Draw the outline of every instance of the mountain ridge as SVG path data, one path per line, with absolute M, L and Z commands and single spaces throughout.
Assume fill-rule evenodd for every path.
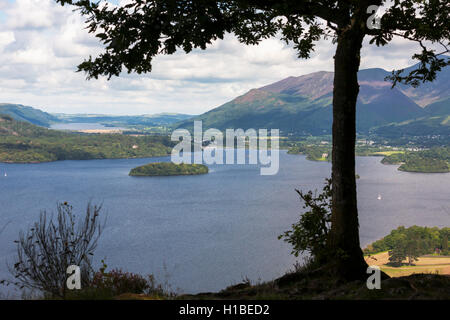
M 331 134 L 332 116 L 332 102 L 334 73 L 327 71 L 319 71 L 297 77 L 291 76 L 273 83 L 258 88 L 254 88 L 228 102 L 194 118 L 176 124 L 175 128 L 192 128 L 193 120 L 202 120 L 204 128 L 216 128 L 222 130 L 229 128 L 278 128 L 285 134 Z M 417 119 L 434 115 L 432 111 L 446 114 L 450 96 L 450 78 L 448 68 L 443 70 L 435 81 L 416 88 L 399 85 L 393 88 L 391 83 L 383 80 L 392 73 L 380 68 L 372 68 L 359 71 L 358 75 L 360 86 L 360 91 L 357 103 L 357 132 L 362 133 L 368 133 L 372 128 L 413 119 Z M 426 101 L 438 104 L 428 110 Z

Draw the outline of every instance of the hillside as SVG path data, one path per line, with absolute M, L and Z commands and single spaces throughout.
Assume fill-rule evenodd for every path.
M 154 127 L 165 126 L 169 126 L 177 122 L 185 120 L 193 117 L 192 115 L 173 113 L 147 114 L 131 116 L 127 115 L 121 116 L 97 114 L 65 114 L 61 113 L 55 114 L 51 114 L 32 107 L 15 104 L 0 103 L 0 114 L 8 115 L 18 121 L 25 122 L 44 127 L 49 127 L 53 124 L 64 123 L 99 123 L 108 126 L 130 127 L 137 126 Z
M 175 127 L 191 128 L 194 120 L 203 120 L 203 127 L 223 130 L 227 128 L 278 128 L 285 134 L 331 134 L 332 116 L 332 109 L 333 73 L 322 71 L 298 77 L 290 77 L 266 86 L 251 90 L 245 94 L 227 103 L 201 115 L 188 120 L 177 123 Z M 435 82 L 416 88 L 401 86 L 391 89 L 391 84 L 383 79 L 391 73 L 381 69 L 368 69 L 359 71 L 360 92 L 357 103 L 357 130 L 361 133 L 368 133 L 371 128 L 417 119 L 422 119 L 439 112 L 439 116 L 447 113 L 450 95 L 449 67 L 442 71 Z M 428 108 L 423 108 L 432 103 L 439 104 Z
M 432 116 L 450 115 L 450 98 L 448 98 L 436 102 L 426 106 L 425 110 Z
M 14 119 L 18 121 L 22 121 L 41 126 L 45 127 L 49 127 L 52 123 L 56 123 L 60 121 L 56 116 L 50 114 L 34 108 L 17 104 L 0 103 L 0 114 L 5 114 L 10 116 Z
M 402 136 L 424 136 L 429 135 L 434 136 L 438 135 L 443 136 L 450 136 L 450 114 L 446 115 L 438 116 L 428 116 L 396 123 L 393 123 L 375 128 L 374 127 L 373 132 L 381 136 L 392 138 Z
M 69 133 L 51 130 L 27 123 L 14 120 L 10 115 L 0 115 L 0 162 L 22 163 L 45 162 L 61 160 L 80 160 L 114 158 L 141 158 L 157 156 L 165 156 L 170 154 L 173 144 L 168 137 L 162 136 L 152 136 L 138 137 L 116 134 L 88 135 Z

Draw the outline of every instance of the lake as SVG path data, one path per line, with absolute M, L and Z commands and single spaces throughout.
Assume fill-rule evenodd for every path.
M 66 130 L 71 131 L 76 131 L 95 130 L 125 130 L 125 128 L 111 126 L 111 127 L 103 125 L 99 123 L 60 123 L 56 124 L 51 124 L 50 129 L 66 131 Z
M 297 220 L 302 207 L 294 188 L 305 190 L 321 189 L 331 170 L 330 163 L 307 161 L 304 156 L 290 155 L 281 150 L 279 173 L 273 176 L 261 176 L 257 165 L 210 165 L 210 174 L 197 176 L 136 178 L 127 176 L 131 168 L 151 162 L 170 161 L 169 158 L 70 161 L 36 164 L 0 164 L 0 226 L 6 226 L 0 237 L 0 280 L 8 275 L 5 260 L 12 262 L 15 251 L 14 242 L 20 230 L 26 230 L 37 218 L 41 209 L 54 210 L 58 201 L 68 201 L 80 213 L 90 199 L 93 203 L 103 202 L 104 213 L 107 217 L 107 223 L 94 258 L 96 263 L 105 258 L 110 269 L 116 267 L 143 274 L 154 273 L 162 282 L 166 275 L 173 288 L 185 293 L 219 290 L 242 281 L 246 276 L 252 280 L 270 280 L 282 275 L 291 268 L 296 260 L 290 253 L 289 245 L 277 239 L 278 235 L 289 228 Z M 357 157 L 357 172 L 361 177 L 358 181 L 358 197 L 361 243 L 364 246 L 386 235 L 393 229 L 401 225 L 408 226 L 415 225 L 444 227 L 450 225 L 450 174 L 425 174 L 401 172 L 394 166 L 381 165 L 379 157 Z

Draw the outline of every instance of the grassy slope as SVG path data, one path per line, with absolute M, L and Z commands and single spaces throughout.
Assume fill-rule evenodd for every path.
M 450 135 L 450 115 L 446 114 L 447 115 L 428 116 L 396 123 L 393 123 L 375 128 L 374 127 L 373 132 L 381 136 L 390 138 L 402 136 L 416 136 L 439 135 Z
M 0 106 L 0 114 L 5 114 L 10 116 L 18 121 L 23 121 L 31 123 L 37 125 L 45 127 L 49 127 L 51 124 L 59 121 L 58 118 L 50 114 L 34 108 L 21 105 L 13 104 L 8 104 L 2 103 Z
M 381 281 L 381 290 L 369 290 L 366 285 L 366 281 L 356 281 L 348 283 L 338 283 L 332 278 L 325 275 L 317 277 L 309 276 L 306 274 L 292 273 L 270 282 L 254 285 L 248 283 L 244 283 L 229 287 L 219 292 L 213 293 L 203 293 L 196 295 L 184 295 L 177 298 L 180 299 L 186 299 L 201 300 L 206 299 L 229 300 L 328 300 L 368 300 L 397 299 L 401 300 L 418 299 L 450 299 L 450 276 L 423 274 L 417 274 L 405 277 L 398 277 Z

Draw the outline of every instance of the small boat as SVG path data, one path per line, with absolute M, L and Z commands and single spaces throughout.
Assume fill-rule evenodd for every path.
M 381 195 L 378 195 L 377 199 L 380 200 L 382 199 Z

